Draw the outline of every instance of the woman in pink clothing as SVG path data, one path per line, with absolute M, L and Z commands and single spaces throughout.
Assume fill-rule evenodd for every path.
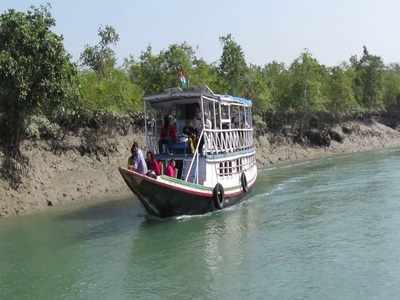
M 171 159 L 169 162 L 165 172 L 165 175 L 172 177 L 174 177 L 175 179 L 176 175 L 175 160 Z

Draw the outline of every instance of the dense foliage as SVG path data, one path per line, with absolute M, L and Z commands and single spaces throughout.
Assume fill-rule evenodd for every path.
M 0 109 L 2 113 L 1 124 L 2 133 L 1 138 L 4 143 L 12 148 L 14 153 L 18 153 L 19 144 L 22 138 L 26 123 L 30 116 L 39 111 L 50 114 L 74 98 L 74 80 L 76 73 L 76 68 L 70 61 L 70 57 L 64 49 L 63 38 L 51 30 L 55 25 L 55 21 L 50 14 L 47 7 L 43 6 L 39 8 L 33 8 L 25 13 L 13 10 L 9 10 L 0 15 Z
M 266 112 L 286 112 L 301 113 L 328 112 L 338 116 L 353 113 L 382 111 L 400 103 L 400 67 L 396 64 L 385 66 L 381 58 L 369 53 L 365 46 L 359 59 L 356 55 L 338 66 L 326 66 L 322 64 L 308 51 L 303 52 L 289 66 L 275 61 L 262 66 L 247 64 L 241 46 L 229 35 L 219 38 L 222 45 L 222 52 L 220 60 L 210 64 L 197 57 L 194 49 L 186 43 L 172 45 L 156 54 L 149 46 L 137 59 L 131 58 L 125 62 L 126 69 L 132 82 L 142 89 L 145 94 L 157 93 L 174 86 L 178 86 L 177 72 L 182 68 L 189 79 L 191 85 L 207 85 L 217 93 L 228 93 L 253 99 L 256 113 L 260 115 Z
M 80 72 L 79 77 L 81 96 L 80 107 L 78 108 L 92 111 L 125 112 L 142 111 L 142 102 L 140 101 L 142 97 L 142 90 L 136 85 L 132 83 L 126 73 L 117 69 L 111 70 L 106 78 L 100 78 L 95 72 L 85 71 Z
M 79 105 L 76 109 L 93 111 L 124 112 L 129 112 L 141 110 L 142 89 L 129 79 L 128 73 L 123 70 L 115 67 L 116 61 L 115 53 L 111 47 L 119 42 L 119 36 L 113 27 L 107 26 L 104 28 L 99 28 L 98 33 L 100 40 L 96 46 L 86 46 L 80 58 L 83 67 L 88 67 L 79 73 L 80 90 L 80 100 Z
M 326 112 L 336 116 L 357 112 L 370 112 L 386 110 L 400 103 L 400 68 L 398 64 L 385 65 L 380 57 L 372 54 L 364 47 L 360 56 L 355 56 L 338 66 L 324 66 L 308 51 L 303 52 L 289 65 L 274 61 L 264 65 L 253 65 L 246 62 L 245 55 L 241 47 L 230 34 L 220 37 L 222 54 L 218 61 L 210 63 L 197 56 L 196 49 L 186 43 L 173 44 L 157 53 L 149 46 L 137 57 L 126 58 L 122 66 L 117 65 L 118 60 L 113 49 L 119 40 L 119 35 L 112 26 L 100 27 L 98 31 L 99 40 L 96 45 L 85 47 L 80 57 L 81 69 L 77 69 L 64 49 L 62 37 L 52 31 L 55 21 L 46 6 L 22 12 L 10 10 L 0 14 L 0 103 L 2 127 L 10 138 L 8 142 L 18 144 L 27 119 L 36 112 L 50 116 L 56 112 L 77 111 L 106 112 L 132 112 L 142 110 L 142 95 L 162 92 L 167 88 L 179 86 L 179 74 L 186 77 L 190 86 L 207 85 L 215 92 L 232 94 L 253 99 L 255 112 L 261 123 L 264 113 L 289 112 L 307 115 L 316 112 Z

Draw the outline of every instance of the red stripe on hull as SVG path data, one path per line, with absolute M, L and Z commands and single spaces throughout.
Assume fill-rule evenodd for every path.
M 142 179 L 153 183 L 162 187 L 169 188 L 189 194 L 202 197 L 207 199 L 208 200 L 212 199 L 213 197 L 213 193 L 211 192 L 199 192 L 186 189 L 162 182 L 150 177 L 134 171 L 122 168 L 119 168 L 120 172 L 122 173 L 122 172 L 130 175 L 135 176 L 142 178 Z M 225 193 L 225 197 L 228 198 L 235 197 L 243 193 L 243 191 L 237 191 L 239 192 L 228 193 L 230 192 Z M 249 189 L 254 185 L 256 180 L 255 181 L 255 177 L 252 181 L 251 185 L 249 185 Z
M 134 171 L 121 168 L 120 167 L 120 172 L 123 173 L 130 174 L 128 175 L 139 177 L 143 179 L 144 180 L 148 181 L 165 188 L 169 188 L 175 190 L 193 195 L 199 196 L 208 199 L 212 199 L 212 192 L 206 192 L 208 191 L 203 192 L 199 192 L 185 189 L 171 184 L 164 183 L 145 175 L 138 173 Z
M 122 176 L 129 187 L 142 203 L 146 210 L 151 214 L 160 217 L 169 217 L 183 215 L 203 214 L 217 209 L 213 196 L 212 191 L 197 191 L 178 186 L 180 183 L 168 183 L 157 180 L 130 170 L 120 168 L 119 170 Z M 239 202 L 247 194 L 240 189 L 238 192 L 225 192 L 225 202 L 224 207 L 229 207 Z M 249 189 L 255 184 L 256 176 L 250 182 Z

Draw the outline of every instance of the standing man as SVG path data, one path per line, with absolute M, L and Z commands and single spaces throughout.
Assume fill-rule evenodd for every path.
M 131 155 L 128 160 L 128 168 L 129 170 L 133 170 L 139 173 L 143 174 L 147 174 L 148 171 L 146 163 L 141 148 L 140 150 L 136 141 L 134 141 L 131 148 Z

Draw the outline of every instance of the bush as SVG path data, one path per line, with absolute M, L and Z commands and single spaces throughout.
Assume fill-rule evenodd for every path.
M 123 71 L 117 69 L 113 69 L 108 77 L 99 77 L 94 71 L 86 71 L 81 73 L 79 77 L 80 85 L 80 93 L 81 97 L 80 104 L 82 108 L 94 111 L 117 112 L 125 112 L 127 113 L 142 110 L 142 90 L 136 85 L 132 83 L 128 77 Z
M 56 124 L 51 122 L 44 116 L 33 116 L 30 121 L 25 131 L 25 135 L 30 138 L 33 139 L 37 139 L 44 138 L 42 139 L 56 138 L 58 135 L 60 131 L 60 126 Z
M 67 100 L 69 92 L 73 90 L 72 86 L 76 73 L 75 67 L 70 61 L 70 57 L 64 49 L 62 36 L 52 32 L 55 22 L 46 6 L 38 8 L 32 8 L 25 13 L 10 10 L 0 15 L 0 111 L 5 113 L 1 121 L 1 135 L 6 146 L 13 151 L 9 152 L 14 158 L 19 156 L 19 147 L 25 131 L 27 122 L 31 116 L 39 111 L 51 112 L 51 110 L 62 105 Z

